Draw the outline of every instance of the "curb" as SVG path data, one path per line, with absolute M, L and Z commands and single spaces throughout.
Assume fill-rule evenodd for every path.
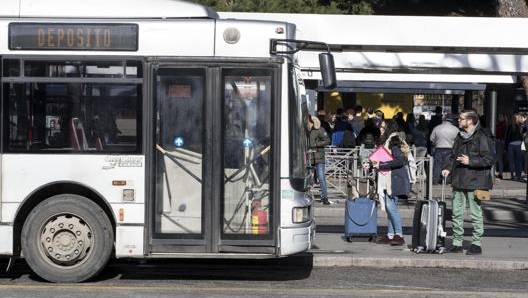
M 478 257 L 466 260 L 440 258 L 428 254 L 426 258 L 417 258 L 371 257 L 356 257 L 345 254 L 338 256 L 335 254 L 313 252 L 313 267 L 359 267 L 384 268 L 408 267 L 417 268 L 437 268 L 495 270 L 524 270 L 528 269 L 528 261 L 510 260 L 497 260 L 481 259 Z

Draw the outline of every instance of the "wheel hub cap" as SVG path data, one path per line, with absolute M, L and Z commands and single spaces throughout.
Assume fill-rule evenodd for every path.
M 92 233 L 90 227 L 80 218 L 73 216 L 60 215 L 60 216 L 53 218 L 45 224 L 41 238 L 41 242 L 48 257 L 56 263 L 63 264 L 75 263 L 83 259 L 90 249 L 92 241 Z

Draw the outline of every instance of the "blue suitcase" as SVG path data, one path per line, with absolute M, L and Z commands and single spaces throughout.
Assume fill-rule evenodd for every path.
M 361 197 L 353 199 L 347 199 L 345 206 L 345 240 L 351 243 L 354 237 L 368 237 L 370 242 L 371 241 L 375 240 L 377 235 L 377 207 L 376 200 L 366 197 Z

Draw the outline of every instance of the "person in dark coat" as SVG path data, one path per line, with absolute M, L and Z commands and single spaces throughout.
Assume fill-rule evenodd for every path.
M 436 126 L 441 124 L 444 117 L 443 116 L 443 110 L 441 106 L 436 106 L 435 110 L 435 114 L 431 116 L 429 123 L 428 131 L 432 131 Z
M 318 110 L 318 116 L 317 116 L 320 121 L 322 129 L 323 128 L 329 137 L 330 135 L 331 137 L 333 129 L 330 124 L 326 119 L 326 113 L 324 110 L 320 110 L 319 112 Z
M 519 114 L 513 114 L 511 124 L 507 128 L 505 138 L 505 146 L 507 149 L 508 166 L 510 171 L 512 180 L 522 181 L 522 174 L 524 162 L 524 157 L 521 148 L 523 137 L 522 127 L 524 118 Z
M 450 251 L 458 253 L 463 251 L 464 219 L 464 212 L 466 208 L 466 202 L 468 203 L 473 229 L 472 241 L 469 249 L 465 254 L 482 254 L 481 241 L 484 231 L 483 214 L 480 200 L 475 197 L 474 190 L 490 190 L 493 186 L 491 170 L 495 162 L 494 155 L 493 141 L 489 131 L 482 128 L 479 122 L 478 114 L 473 110 L 465 110 L 460 113 L 458 120 L 458 125 L 461 130 L 455 140 L 449 160 L 449 167 L 444 168 L 441 175 L 444 177 L 451 175 L 453 194 L 452 220 L 453 224 L 453 239 Z
M 357 146 L 355 134 L 352 125 L 349 123 L 347 123 L 346 127 L 344 132 L 342 141 L 339 147 L 344 148 L 353 148 Z
M 346 116 L 341 112 L 343 111 L 339 110 L 338 111 L 336 115 L 336 121 L 333 130 L 331 138 L 331 143 L 333 146 L 340 147 L 343 141 L 344 134 L 347 128 L 348 123 L 346 120 Z
M 378 144 L 381 134 L 380 129 L 377 127 L 373 118 L 368 118 L 365 122 L 365 126 L 360 132 L 358 137 L 358 141 L 359 145 L 363 145 L 366 147 L 364 148 L 372 149 L 374 148 L 376 144 Z M 371 141 L 366 139 L 370 139 L 372 136 L 372 140 L 373 144 L 370 144 Z M 370 134 L 371 136 L 368 135 Z
M 323 204 L 328 205 L 332 203 L 328 199 L 327 186 L 325 176 L 325 154 L 324 147 L 330 144 L 330 139 L 326 133 L 324 129 L 321 128 L 320 122 L 318 118 L 311 115 L 308 119 L 308 148 L 312 151 L 313 155 L 313 164 L 315 165 L 316 173 L 320 186 L 321 196 L 321 200 Z
M 504 165 L 505 140 L 505 138 L 508 126 L 508 121 L 507 117 L 503 114 L 499 114 L 496 125 L 495 136 L 495 148 L 497 167 L 496 166 L 497 179 L 503 179 Z M 523 122 L 523 127 L 525 131 L 527 130 Z

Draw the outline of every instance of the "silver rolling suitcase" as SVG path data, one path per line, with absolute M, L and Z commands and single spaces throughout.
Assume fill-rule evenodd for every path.
M 445 240 L 446 236 L 445 227 L 446 220 L 445 217 L 446 211 L 445 194 L 446 180 L 444 177 L 442 187 L 442 193 L 440 201 L 430 200 L 418 201 L 416 204 L 413 218 L 412 237 L 412 250 L 417 253 L 427 252 L 430 253 L 441 253 L 445 252 Z

